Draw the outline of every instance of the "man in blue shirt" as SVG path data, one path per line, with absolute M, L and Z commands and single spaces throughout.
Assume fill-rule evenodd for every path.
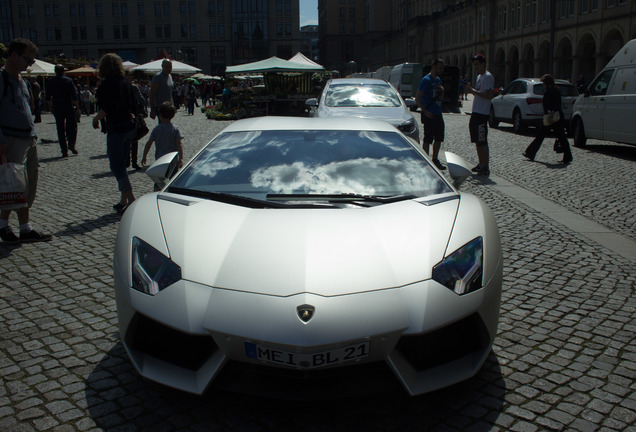
M 439 170 L 445 170 L 446 168 L 438 159 L 439 150 L 444 139 L 445 125 L 442 113 L 442 98 L 444 90 L 441 79 L 439 75 L 444 72 L 444 63 L 442 59 L 438 59 L 433 62 L 430 73 L 423 77 L 419 85 L 416 95 L 416 101 L 421 110 L 421 119 L 424 129 L 423 149 L 428 155 L 431 142 L 433 145 L 432 160 Z

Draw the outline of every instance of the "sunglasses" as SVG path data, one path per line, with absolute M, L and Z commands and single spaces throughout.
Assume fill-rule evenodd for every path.
M 28 57 L 23 55 L 20 55 L 27 63 L 30 66 L 34 64 L 36 59 Z

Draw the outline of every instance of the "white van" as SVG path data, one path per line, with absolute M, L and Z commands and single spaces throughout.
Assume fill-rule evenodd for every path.
M 636 145 L 636 124 L 633 119 L 636 111 L 636 38 L 626 44 L 612 59 L 588 87 L 584 95 L 579 96 L 574 105 L 571 123 L 571 129 L 574 134 L 574 146 L 583 147 L 589 138 Z
M 393 68 L 392 66 L 384 66 L 379 68 L 372 74 L 372 78 L 380 79 L 384 80 L 388 82 L 390 78 L 390 75 Z
M 390 75 L 389 82 L 396 88 L 403 98 L 415 97 L 421 80 L 423 75 L 423 66 L 419 63 L 405 63 L 394 66 Z

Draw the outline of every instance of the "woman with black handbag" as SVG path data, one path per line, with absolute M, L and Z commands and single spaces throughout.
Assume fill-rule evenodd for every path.
M 533 161 L 547 134 L 552 130 L 557 136 L 557 141 L 554 150 L 559 153 L 563 152 L 563 159 L 562 163 L 567 164 L 573 161 L 570 147 L 565 132 L 565 124 L 563 118 L 563 112 L 561 106 L 561 94 L 556 86 L 553 78 L 550 74 L 546 74 L 541 79 L 544 85 L 543 105 L 544 115 L 542 124 L 537 129 L 537 133 L 536 138 L 532 141 L 523 154 L 529 160 Z
M 137 110 L 137 105 L 131 84 L 126 78 L 121 58 L 113 53 L 107 53 L 100 59 L 98 67 L 99 75 L 103 80 L 96 93 L 99 112 L 93 119 L 93 126 L 96 130 L 100 125 L 100 120 L 106 118 L 107 136 L 107 152 L 111 170 L 117 181 L 119 190 L 121 194 L 120 201 L 113 206 L 114 210 L 122 214 L 135 199 L 129 179 L 126 167 L 126 160 L 130 153 L 130 149 L 135 136 L 135 114 Z

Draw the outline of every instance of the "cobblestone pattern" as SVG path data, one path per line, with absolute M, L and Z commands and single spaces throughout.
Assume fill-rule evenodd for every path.
M 565 166 L 559 163 L 563 156 L 553 151 L 554 138 L 546 138 L 534 161 L 530 163 L 521 154 L 534 138 L 535 128 L 529 128 L 523 134 L 517 135 L 512 132 L 511 125 L 501 123 L 497 129 L 489 129 L 489 139 L 491 159 L 491 172 L 505 178 L 515 184 L 553 201 L 568 209 L 630 238 L 636 241 L 636 146 L 589 139 L 585 148 L 573 148 L 571 137 L 569 140 L 572 150 L 574 161 L 571 165 Z M 442 147 L 477 163 L 475 144 L 471 144 L 466 121 L 455 117 L 469 117 L 462 114 L 450 114 L 445 116 L 446 122 L 446 141 Z M 472 108 L 471 102 L 464 102 L 467 112 Z
M 32 218 L 35 227 L 56 235 L 50 243 L 0 247 L 0 431 L 172 431 L 313 431 L 366 430 L 395 431 L 636 431 L 636 335 L 635 265 L 476 180 L 468 180 L 463 189 L 482 197 L 494 211 L 502 235 L 505 263 L 505 280 L 499 334 L 492 352 L 480 373 L 471 380 L 431 394 L 410 398 L 401 391 L 357 398 L 306 402 L 237 394 L 213 388 L 200 398 L 142 380 L 132 367 L 119 340 L 112 280 L 112 251 L 119 219 L 110 208 L 120 198 L 105 155 L 105 136 L 92 129 L 86 116 L 79 127 L 78 156 L 60 159 L 52 116 L 46 114 L 38 129 L 40 134 L 41 182 Z M 577 212 L 577 203 L 586 203 L 585 215 L 607 215 L 608 209 L 615 209 L 617 221 L 633 236 L 634 191 L 618 187 L 618 173 L 633 173 L 634 163 L 622 150 L 574 150 L 575 163 L 564 169 L 552 164 L 557 158 L 544 149 L 537 157 L 550 163 L 525 163 L 519 154 L 529 140 L 503 131 L 491 131 L 494 173 L 557 200 Z M 185 135 L 185 153 L 187 158 L 226 124 L 207 120 L 200 113 L 188 118 L 181 110 L 175 119 Z M 446 146 L 474 160 L 473 147 L 467 143 L 467 115 L 448 115 Z M 152 191 L 152 186 L 143 173 L 130 171 L 136 195 Z M 564 193 L 560 182 L 568 182 L 568 194 Z M 592 198 L 601 189 L 603 199 Z

